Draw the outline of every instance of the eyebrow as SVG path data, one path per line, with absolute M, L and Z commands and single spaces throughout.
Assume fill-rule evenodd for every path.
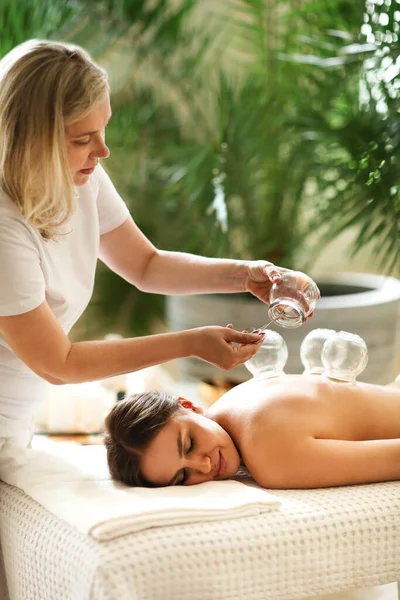
M 75 138 L 79 138 L 91 135 L 96 133 L 100 130 L 94 130 L 96 131 L 91 131 L 79 134 L 80 135 L 74 135 L 71 137 Z M 111 114 L 107 121 L 106 121 L 105 125 L 106 127 L 111 119 L 112 115 L 113 114 Z
M 178 433 L 177 440 L 177 444 L 179 456 L 181 459 L 183 456 L 183 448 L 182 433 L 180 430 Z M 179 469 L 172 478 L 167 484 L 167 486 L 171 486 L 176 484 L 176 481 L 179 475 L 182 471 L 182 469 Z

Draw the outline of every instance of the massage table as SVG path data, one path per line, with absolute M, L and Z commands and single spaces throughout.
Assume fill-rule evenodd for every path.
M 278 497 L 281 504 L 268 512 L 235 518 L 152 527 L 107 540 L 100 541 L 84 533 L 48 510 L 19 488 L 0 482 L 0 522 L 1 544 L 8 588 L 6 600 L 287 600 L 400 581 L 400 482 L 385 483 L 314 490 L 270 490 L 271 495 Z

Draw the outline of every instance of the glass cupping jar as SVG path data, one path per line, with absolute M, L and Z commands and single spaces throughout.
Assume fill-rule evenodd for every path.
M 303 374 L 319 375 L 323 373 L 325 369 L 321 357 L 323 346 L 326 340 L 336 333 L 336 330 L 325 328 L 317 328 L 308 333 L 303 340 L 300 347 L 300 358 L 304 368 Z
M 357 377 L 366 367 L 368 360 L 368 352 L 366 342 L 359 336 L 355 334 L 343 331 L 340 331 L 335 333 L 326 340 L 322 349 L 321 359 L 324 369 L 323 375 L 329 378 L 350 383 L 355 383 Z
M 307 317 L 314 311 L 319 295 L 318 289 L 314 281 L 304 273 L 297 271 L 290 271 L 282 274 L 281 280 L 273 284 L 271 288 L 269 300 L 270 304 L 268 311 L 269 318 L 276 324 L 286 328 L 295 328 L 301 326 Z
M 264 339 L 260 347 L 254 356 L 244 364 L 256 379 L 264 379 L 272 377 L 277 377 L 284 374 L 284 370 L 288 357 L 288 349 L 285 341 L 280 334 L 272 330 L 266 330 L 264 334 Z

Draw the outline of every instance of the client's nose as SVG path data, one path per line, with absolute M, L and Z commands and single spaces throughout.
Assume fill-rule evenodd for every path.
M 200 473 L 205 475 L 210 473 L 212 468 L 211 461 L 210 457 L 205 455 L 199 455 L 191 458 L 188 462 L 188 467 Z

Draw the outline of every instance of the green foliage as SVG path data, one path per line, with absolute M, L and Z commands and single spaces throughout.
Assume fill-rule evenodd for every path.
M 31 38 L 41 38 L 46 39 L 54 36 L 66 22 L 69 22 L 73 15 L 80 13 L 80 7 L 72 0 L 59 0 L 55 3 L 54 0 L 2 0 L 0 7 L 0 56 L 3 56 L 15 46 Z
M 287 267 L 308 269 L 321 247 L 349 228 L 357 230 L 353 253 L 371 243 L 378 261 L 389 272 L 398 272 L 400 253 L 399 128 L 399 5 L 397 1 L 291 0 L 201 0 L 141 0 L 31 1 L 29 10 L 16 12 L 17 1 L 7 0 L 1 13 L 3 26 L 9 33 L 0 41 L 2 51 L 29 36 L 58 36 L 85 46 L 110 72 L 114 115 L 106 134 L 112 153 L 106 165 L 118 190 L 128 203 L 135 220 L 156 246 L 214 256 L 269 259 Z M 94 297 L 82 327 L 92 334 L 115 330 L 125 333 L 144 333 L 153 319 L 163 319 L 162 298 L 141 294 L 99 265 Z
M 314 228 L 319 234 L 317 246 L 324 245 L 352 226 L 357 232 L 352 251 L 353 255 L 370 243 L 378 264 L 389 272 L 399 273 L 400 246 L 399 141 L 400 112 L 399 91 L 400 83 L 398 58 L 400 47 L 398 36 L 400 14 L 394 2 L 376 4 L 368 2 L 363 10 L 355 13 L 358 23 L 361 16 L 364 22 L 357 37 L 352 27 L 346 33 L 329 30 L 316 31 L 305 43 L 321 49 L 318 55 L 323 63 L 308 60 L 310 55 L 297 55 L 296 60 L 308 72 L 306 81 L 317 81 L 313 96 L 319 103 L 313 101 L 305 106 L 301 103 L 303 96 L 299 95 L 298 112 L 307 116 L 307 127 L 314 141 L 314 155 L 309 167 L 309 182 L 315 184 L 312 199 L 317 199 Z M 330 35 L 334 41 L 327 59 L 323 52 Z M 302 130 L 301 120 L 297 118 L 297 123 Z M 351 22 L 347 14 L 347 23 Z

